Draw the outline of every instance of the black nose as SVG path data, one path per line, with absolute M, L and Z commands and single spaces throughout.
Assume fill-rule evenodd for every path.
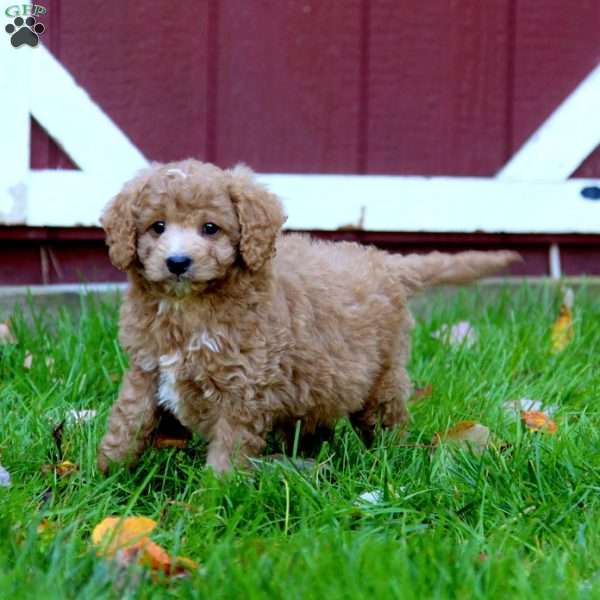
M 166 262 L 167 266 L 170 272 L 177 275 L 181 275 L 183 273 L 188 270 L 193 260 L 186 256 L 172 256 L 168 258 L 167 257 Z

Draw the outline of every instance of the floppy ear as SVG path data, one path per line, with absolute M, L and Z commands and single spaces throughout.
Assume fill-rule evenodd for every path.
M 136 226 L 134 214 L 134 207 L 135 201 L 142 190 L 148 178 L 146 172 L 125 184 L 122 190 L 110 202 L 105 208 L 100 220 L 102 226 L 106 234 L 106 242 L 109 248 L 109 256 L 113 265 L 123 271 L 127 270 L 135 260 L 137 239 Z
M 252 271 L 257 271 L 274 255 L 276 238 L 286 218 L 282 205 L 278 198 L 254 180 L 252 171 L 244 165 L 238 165 L 226 173 L 230 176 L 229 193 L 236 211 L 241 230 L 240 251 L 244 264 Z

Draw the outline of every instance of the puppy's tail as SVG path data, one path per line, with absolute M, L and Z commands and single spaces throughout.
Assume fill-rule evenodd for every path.
M 397 268 L 399 268 L 402 280 L 411 295 L 429 287 L 445 284 L 465 284 L 496 273 L 513 263 L 523 260 L 518 253 L 511 251 L 467 251 L 454 254 L 450 254 L 435 252 L 423 255 L 413 254 L 403 256 L 393 255 Z

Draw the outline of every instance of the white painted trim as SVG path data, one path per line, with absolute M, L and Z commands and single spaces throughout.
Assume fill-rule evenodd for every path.
M 283 200 L 288 217 L 286 228 L 332 230 L 359 222 L 364 207 L 363 229 L 374 231 L 445 232 L 576 233 L 600 233 L 600 203 L 583 199 L 579 193 L 582 188 L 596 182 L 578 179 L 555 183 L 537 182 L 508 182 L 495 179 L 441 177 L 437 178 L 329 175 L 298 175 L 267 174 L 256 176 Z M 101 210 L 122 184 L 118 179 L 97 177 L 74 171 L 34 171 L 29 176 L 30 202 L 25 224 L 35 226 L 97 226 Z
M 26 189 L 25 180 L 30 164 L 30 133 L 29 100 L 31 95 L 30 60 L 32 55 L 28 52 L 19 52 L 10 44 L 9 37 L 4 28 L 10 21 L 2 19 L 0 46 L 0 90 L 3 120 L 0 138 L 0 178 L 2 182 L 0 186 L 0 220 L 5 223 L 17 222 L 23 219 L 26 213 Z M 0 2 L 1 17 L 6 7 L 6 0 Z
M 14 49 L 3 26 L 11 21 L 4 16 L 7 6 L 16 5 L 23 6 L 32 3 L 0 0 L 0 18 L 3 24 L 0 33 L 0 102 L 4 118 L 3 129 L 0 141 L 0 224 L 28 223 L 31 219 L 31 201 L 39 204 L 44 191 L 37 184 L 45 178 L 32 177 L 30 170 L 30 113 L 86 174 L 77 176 L 65 171 L 56 171 L 52 179 L 52 194 L 48 194 L 43 202 L 48 213 L 55 211 L 59 205 L 66 213 L 62 219 L 75 225 L 81 217 L 82 210 L 86 215 L 95 208 L 82 206 L 87 195 L 113 193 L 123 182 L 148 163 L 140 151 L 76 82 L 70 74 L 43 45 L 43 40 L 34 48 L 24 45 Z M 87 190 L 88 175 L 94 176 L 94 183 L 101 187 L 96 191 Z M 56 205 L 52 205 L 58 195 L 62 200 Z M 119 184 L 115 187 L 108 183 L 117 180 Z M 57 219 L 54 214 L 48 225 Z
M 27 217 L 23 224 L 33 226 L 94 226 L 99 224 L 99 218 L 103 208 L 122 186 L 122 180 L 116 177 L 92 175 L 82 171 L 72 170 L 35 170 L 30 172 L 27 179 L 28 195 Z
M 560 249 L 558 244 L 554 243 L 549 246 L 549 269 L 550 277 L 556 280 L 560 279 L 562 275 L 561 260 Z
M 529 180 L 560 181 L 566 179 L 574 173 L 580 165 L 594 150 L 600 142 L 600 66 L 599 64 L 562 103 L 497 174 L 501 178 L 515 180 Z
M 359 226 L 366 230 L 385 231 L 554 233 L 600 233 L 600 203 L 583 200 L 579 193 L 583 186 L 596 183 L 582 180 L 563 181 L 600 140 L 600 111 L 596 111 L 600 81 L 600 66 L 571 95 L 495 179 L 442 177 L 433 178 L 411 177 L 266 174 L 257 176 L 283 198 L 289 217 L 287 228 L 332 230 L 346 226 Z M 17 223 L 35 226 L 96 226 L 102 208 L 134 172 L 147 164 L 146 159 L 55 58 L 43 46 L 14 48 L 5 40 L 0 46 L 0 87 L 3 112 L 7 115 L 4 132 L 0 139 L 0 223 Z M 29 171 L 29 111 L 82 169 L 78 171 Z M 1 7 L 13 1 L 0 0 Z
M 31 99 L 31 111 L 34 117 L 59 144 L 81 169 L 91 174 L 108 174 L 122 180 L 130 177 L 134 172 L 147 165 L 147 161 L 142 154 L 108 116 L 75 81 L 68 71 L 59 63 L 45 47 L 41 46 L 30 50 L 33 86 L 33 93 Z

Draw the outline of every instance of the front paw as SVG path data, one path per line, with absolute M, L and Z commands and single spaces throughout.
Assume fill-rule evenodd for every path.
M 135 458 L 134 453 L 130 451 L 126 453 L 123 453 L 122 449 L 102 442 L 98 448 L 97 463 L 99 471 L 103 474 L 106 475 L 111 468 L 123 464 L 131 464 Z
M 227 453 L 223 452 L 209 452 L 207 457 L 206 466 L 212 468 L 217 475 L 222 475 L 231 471 L 232 470 L 232 466 L 231 462 Z
M 107 475 L 111 462 L 107 454 L 100 448 L 98 449 L 97 464 L 98 468 L 101 474 Z

